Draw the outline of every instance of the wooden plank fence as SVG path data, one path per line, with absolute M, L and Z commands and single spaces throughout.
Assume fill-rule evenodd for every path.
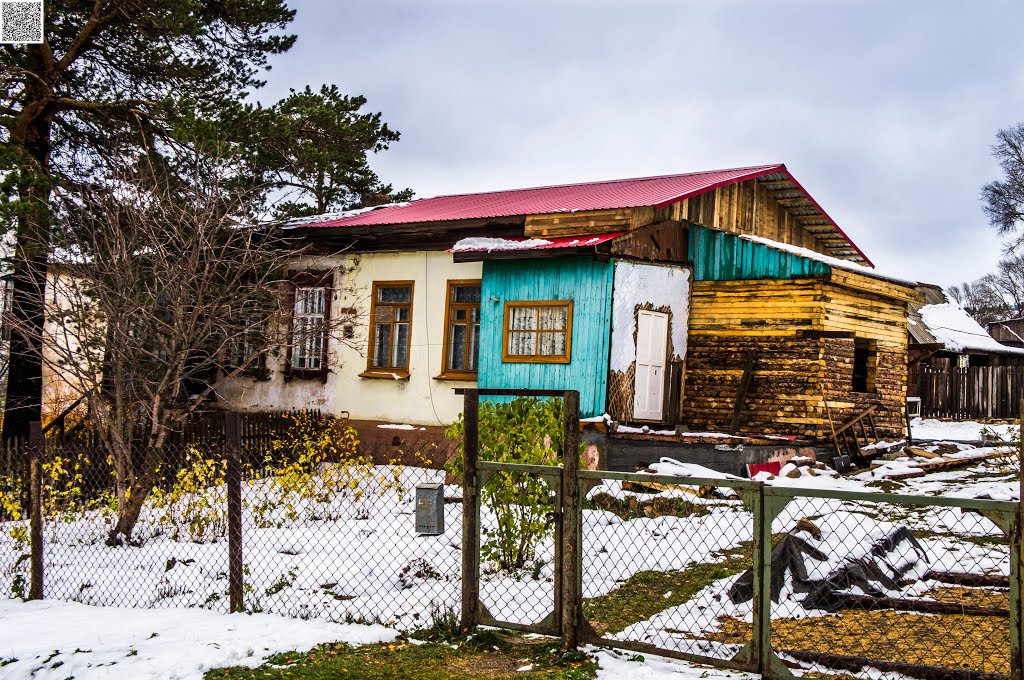
M 930 366 L 918 366 L 918 395 L 921 399 L 922 416 L 926 418 L 976 419 L 983 418 L 1019 418 L 1020 399 L 1024 396 L 1024 366 L 980 366 L 937 370 Z

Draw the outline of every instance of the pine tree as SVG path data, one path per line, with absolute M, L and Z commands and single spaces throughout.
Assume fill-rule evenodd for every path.
M 42 362 L 33 340 L 42 331 L 46 254 L 51 238 L 54 193 L 70 193 L 101 180 L 105 163 L 155 151 L 162 140 L 181 135 L 188 121 L 214 117 L 236 108 L 247 92 L 261 85 L 257 75 L 267 67 L 268 56 L 288 50 L 295 36 L 282 34 L 295 14 L 280 0 L 63 0 L 45 3 L 44 43 L 36 45 L 3 45 L 0 60 L 0 160 L 2 203 L 0 216 L 15 233 L 12 313 L 17 331 L 11 339 L 9 375 L 2 433 L 4 439 L 27 436 L 28 423 L 41 417 Z

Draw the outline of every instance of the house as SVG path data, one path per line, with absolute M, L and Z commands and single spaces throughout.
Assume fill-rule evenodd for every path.
M 440 197 L 289 224 L 287 229 L 316 248 L 295 263 L 295 309 L 288 331 L 293 337 L 339 313 L 363 320 L 343 328 L 340 340 L 324 334 L 270 361 L 267 380 L 239 380 L 221 395 L 223 402 L 242 409 L 318 408 L 382 426 L 428 427 L 452 423 L 463 406 L 452 387 L 578 389 L 583 416 L 660 429 L 723 432 L 818 440 L 847 419 L 872 407 L 881 433 L 901 431 L 906 390 L 908 304 L 921 300 L 914 283 L 874 272 L 867 258 L 782 164 L 704 172 Z
M 1018 344 L 1014 346 L 1013 320 L 988 324 L 988 329 L 983 327 L 955 301 L 937 286 L 918 284 L 918 290 L 923 298 L 921 304 L 911 304 L 908 329 L 910 333 L 911 366 L 927 365 L 937 369 L 962 368 L 977 366 L 1024 366 L 1024 342 L 1017 340 Z
M 908 323 L 910 355 L 907 395 L 920 400 L 922 414 L 927 417 L 977 418 L 1014 417 L 1019 416 L 1019 399 L 1024 387 L 1024 346 L 1011 346 L 1014 336 L 1013 321 L 990 324 L 987 331 L 957 303 L 936 286 L 918 285 L 922 303 L 911 305 Z M 1008 345 L 1001 342 L 1001 338 L 1010 338 Z
M 1001 344 L 1019 348 L 1024 348 L 1024 318 L 1013 318 L 999 321 L 991 322 L 986 325 L 986 330 L 991 337 Z

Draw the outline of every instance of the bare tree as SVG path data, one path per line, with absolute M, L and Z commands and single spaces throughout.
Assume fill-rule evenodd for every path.
M 1003 173 L 1003 179 L 991 182 L 983 186 L 981 192 L 983 207 L 990 224 L 1003 236 L 1011 236 L 1015 239 L 1009 244 L 1009 250 L 1014 250 L 1024 242 L 1024 236 L 1018 235 L 1017 231 L 1024 222 L 1024 122 L 998 131 L 996 142 L 991 148 L 992 155 L 998 161 Z
M 1024 255 L 1011 255 L 1000 260 L 995 272 L 983 276 L 976 280 L 949 287 L 946 292 L 982 325 L 995 321 L 1024 316 Z
M 43 363 L 87 393 L 92 427 L 113 461 L 118 518 L 107 539 L 111 545 L 129 540 L 162 462 L 169 437 L 218 388 L 256 365 L 267 355 L 297 342 L 325 353 L 332 329 L 353 319 L 334 318 L 331 328 L 310 328 L 306 338 L 289 336 L 283 324 L 294 302 L 285 277 L 286 264 L 297 255 L 310 255 L 275 231 L 249 221 L 246 198 L 223 190 L 222 170 L 197 160 L 184 175 L 179 167 L 173 176 L 147 164 L 61 204 L 58 247 L 50 247 L 45 331 L 39 341 Z

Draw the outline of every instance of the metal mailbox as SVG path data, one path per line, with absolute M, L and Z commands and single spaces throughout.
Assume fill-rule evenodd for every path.
M 415 516 L 417 535 L 440 535 L 445 532 L 444 513 L 444 483 L 430 483 L 428 484 L 420 484 L 416 486 L 416 511 Z

